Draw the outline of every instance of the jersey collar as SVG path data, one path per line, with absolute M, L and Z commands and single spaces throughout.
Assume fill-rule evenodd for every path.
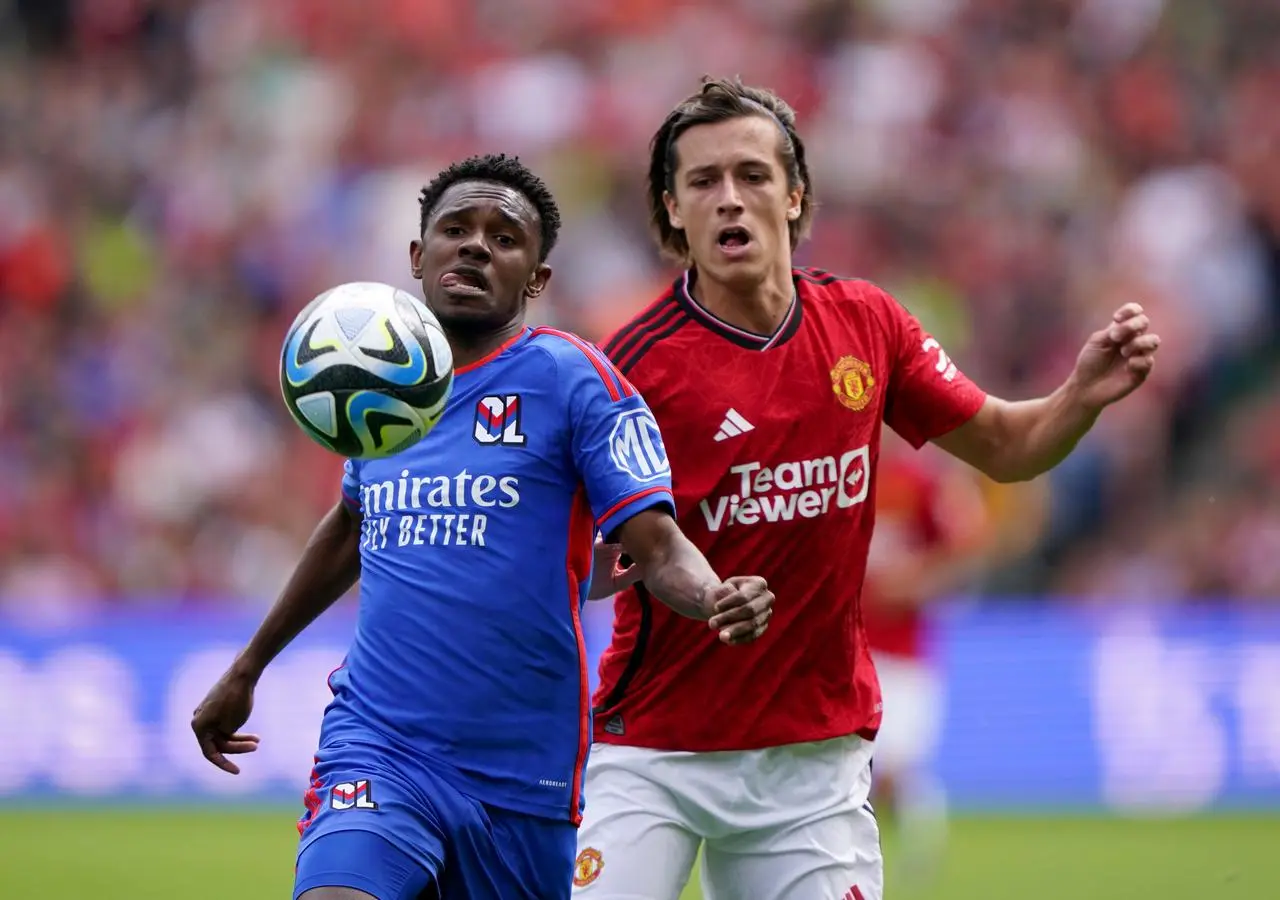
M 483 357 L 475 361 L 460 367 L 455 368 L 454 375 L 461 375 L 475 370 L 494 360 L 518 343 L 531 334 L 531 329 L 526 325 L 515 335 Z
M 761 334 L 743 329 L 724 321 L 708 310 L 695 300 L 691 290 L 697 276 L 695 269 L 685 271 L 675 285 L 674 295 L 677 302 L 693 320 L 729 341 L 746 349 L 764 351 L 780 346 L 794 336 L 801 324 L 802 308 L 797 289 L 793 294 L 792 301 L 783 319 L 771 334 Z

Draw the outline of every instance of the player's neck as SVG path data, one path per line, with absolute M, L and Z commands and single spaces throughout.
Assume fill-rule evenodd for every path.
M 788 314 L 795 296 L 795 290 L 789 258 L 785 264 L 773 267 L 763 281 L 741 287 L 713 280 L 701 274 L 693 281 L 691 292 L 695 301 L 722 321 L 755 334 L 766 335 L 773 334 Z
M 452 352 L 455 369 L 459 369 L 484 359 L 520 333 L 526 327 L 522 316 L 508 323 L 497 330 L 474 333 L 457 329 L 448 329 L 446 335 Z

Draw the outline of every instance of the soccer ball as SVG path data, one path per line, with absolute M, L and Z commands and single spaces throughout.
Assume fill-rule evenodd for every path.
M 443 413 L 452 388 L 453 371 L 452 353 L 439 322 L 425 305 L 392 285 L 368 282 L 342 284 L 319 295 L 301 311 L 287 333 L 281 356 L 280 378 L 283 397 L 292 416 L 308 436 L 331 451 L 352 458 L 382 458 L 401 452 L 425 437 Z

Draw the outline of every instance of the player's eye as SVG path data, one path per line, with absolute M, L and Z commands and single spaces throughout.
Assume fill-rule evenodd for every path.
M 464 233 L 464 229 L 458 225 L 449 225 L 444 227 L 443 232 L 446 236 L 456 237 L 460 236 Z
M 745 180 L 749 183 L 756 184 L 764 182 L 766 179 L 765 173 L 758 171 L 754 171 L 746 173 Z
M 517 243 L 514 238 L 509 235 L 503 234 L 498 234 L 494 239 L 497 244 L 504 247 L 513 247 Z

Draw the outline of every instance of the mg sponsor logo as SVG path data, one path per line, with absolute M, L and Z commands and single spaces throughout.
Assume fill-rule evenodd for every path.
M 730 467 L 730 492 L 702 500 L 700 506 L 709 531 L 714 532 L 736 525 L 754 525 L 764 522 L 790 522 L 797 518 L 812 519 L 829 513 L 832 509 L 846 509 L 863 503 L 868 495 L 871 472 L 869 446 L 863 446 L 841 454 L 781 463 L 772 466 L 759 462 L 748 462 Z
M 617 468 L 637 481 L 646 482 L 659 478 L 670 472 L 670 465 L 658 424 L 647 409 L 633 409 L 619 415 L 611 432 L 609 443 L 611 456 Z

